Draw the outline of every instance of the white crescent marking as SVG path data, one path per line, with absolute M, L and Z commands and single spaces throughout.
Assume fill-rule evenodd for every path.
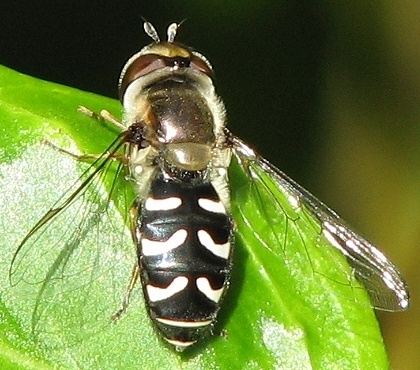
M 188 278 L 184 276 L 178 276 L 171 282 L 169 286 L 165 288 L 160 288 L 147 283 L 146 287 L 147 293 L 150 301 L 154 302 L 164 300 L 170 297 L 183 290 L 188 284 Z
M 176 350 L 181 352 L 187 347 L 195 343 L 197 341 L 183 341 L 164 338 L 167 342 L 176 347 Z
M 182 202 L 181 198 L 177 197 L 167 197 L 169 198 L 161 199 L 147 198 L 145 204 L 145 208 L 150 211 L 163 211 L 172 210 L 177 208 L 181 206 Z
M 214 289 L 211 287 L 208 279 L 204 277 L 201 277 L 196 279 L 196 285 L 199 291 L 203 293 L 205 296 L 211 300 L 216 303 L 219 301 L 222 294 L 224 290 L 224 285 L 222 288 L 218 289 Z
M 184 243 L 186 239 L 188 234 L 185 229 L 180 229 L 173 234 L 167 241 L 153 241 L 145 238 L 141 238 L 141 248 L 143 256 L 154 256 L 166 253 L 180 246 Z
M 198 230 L 197 233 L 198 238 L 201 244 L 212 253 L 215 255 L 225 259 L 228 259 L 230 251 L 230 244 L 229 242 L 222 244 L 216 244 L 208 233 L 204 230 Z
M 221 213 L 226 214 L 226 211 L 221 201 L 215 201 L 205 198 L 199 198 L 198 200 L 198 204 L 201 208 L 210 212 L 217 213 Z
M 190 328 L 206 326 L 211 324 L 213 320 L 195 321 L 187 321 L 173 320 L 165 318 L 157 318 L 155 319 L 163 324 L 176 327 L 181 327 Z

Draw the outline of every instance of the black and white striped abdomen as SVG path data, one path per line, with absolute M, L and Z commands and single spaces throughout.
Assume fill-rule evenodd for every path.
M 213 186 L 208 182 L 185 182 L 163 179 L 159 176 L 152 181 L 150 194 L 142 203 L 137 227 L 139 264 L 143 289 L 150 316 L 165 339 L 181 350 L 192 344 L 210 331 L 220 308 L 221 301 L 229 284 L 233 238 L 233 224 Z

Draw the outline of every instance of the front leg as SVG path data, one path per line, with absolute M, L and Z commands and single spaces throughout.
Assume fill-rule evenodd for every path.
M 98 113 L 95 112 L 88 108 L 84 106 L 78 106 L 78 111 L 85 115 L 86 115 L 101 122 L 109 122 L 123 131 L 127 129 L 126 128 L 122 123 L 122 122 L 112 115 L 109 111 L 105 110 L 102 110 Z

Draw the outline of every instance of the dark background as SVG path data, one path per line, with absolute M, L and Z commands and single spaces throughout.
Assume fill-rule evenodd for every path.
M 129 57 L 150 41 L 143 31 L 141 16 L 152 22 L 164 40 L 168 24 L 186 19 L 178 33 L 177 40 L 194 47 L 210 59 L 216 74 L 216 87 L 226 104 L 230 129 L 257 148 L 259 152 L 324 200 L 388 253 L 406 275 L 415 297 L 418 292 L 418 247 L 420 240 L 420 149 L 419 110 L 420 86 L 419 5 L 417 0 L 403 1 L 397 6 L 385 1 L 369 2 L 352 2 L 345 6 L 326 1 L 212 1 L 160 1 L 94 1 L 18 1 L 0 4 L 0 63 L 27 74 L 111 97 L 117 97 L 117 81 L 121 68 Z M 419 329 L 415 307 L 410 313 L 381 315 L 387 344 L 394 369 L 414 369 L 420 360 L 418 356 Z
M 141 16 L 152 22 L 162 38 L 166 38 L 166 28 L 169 23 L 187 19 L 180 29 L 177 40 L 194 47 L 209 58 L 215 69 L 218 91 L 223 97 L 228 107 L 230 127 L 250 141 L 273 160 L 281 158 L 284 163 L 291 162 L 290 171 L 298 174 L 308 161 L 301 159 L 302 149 L 311 151 L 316 141 L 316 117 L 321 69 L 325 53 L 326 17 L 319 6 L 307 5 L 272 5 L 262 7 L 252 2 L 242 2 L 241 7 L 227 2 L 215 2 L 173 1 L 117 1 L 113 2 L 81 1 L 52 2 L 44 1 L 25 2 L 20 6 L 18 1 L 5 12 L 1 12 L 0 62 L 22 72 L 44 79 L 117 98 L 117 78 L 124 63 L 132 54 L 151 41 L 144 33 Z M 295 143 L 286 147 L 284 143 L 291 140 Z

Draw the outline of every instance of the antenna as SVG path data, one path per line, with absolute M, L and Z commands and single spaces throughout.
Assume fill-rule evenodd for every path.
M 172 43 L 174 40 L 176 36 L 179 25 L 177 23 L 173 23 L 169 25 L 167 31 L 167 42 Z
M 145 33 L 155 42 L 158 43 L 161 41 L 155 28 L 152 24 L 143 18 L 144 19 L 144 23 L 143 25 Z M 167 42 L 169 43 L 173 43 L 178 31 L 179 27 L 183 24 L 186 19 L 182 20 L 179 24 L 175 23 L 170 24 L 167 29 Z
M 146 21 L 145 21 L 143 25 L 145 33 L 154 41 L 158 43 L 159 41 L 160 43 L 160 39 L 155 28 L 154 27 L 150 22 Z M 175 33 L 176 35 L 176 31 L 175 29 Z M 169 28 L 168 29 L 169 31 Z M 174 36 L 175 38 L 175 35 Z
M 187 19 L 188 18 L 184 18 L 182 21 L 177 24 L 175 23 L 170 24 L 167 30 L 167 42 L 173 42 L 175 37 L 176 37 L 177 33 L 178 30 L 181 26 Z

